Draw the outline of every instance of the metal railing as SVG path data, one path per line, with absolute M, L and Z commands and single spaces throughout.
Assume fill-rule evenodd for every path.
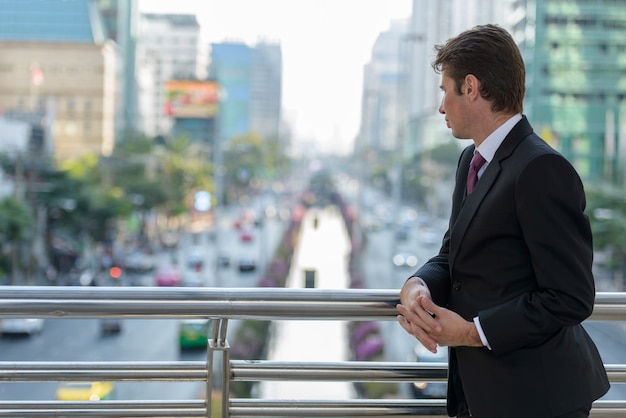
M 0 318 L 20 317 L 41 318 L 211 318 L 216 324 L 208 342 L 207 361 L 141 362 L 90 362 L 0 361 L 0 382 L 94 381 L 200 381 L 206 383 L 206 400 L 161 401 L 155 400 L 135 401 L 111 400 L 95 402 L 85 401 L 0 401 L 0 417 L 211 417 L 212 385 L 216 359 L 221 352 L 222 417 L 381 417 L 385 416 L 446 417 L 444 399 L 358 399 L 334 401 L 324 400 L 282 400 L 231 398 L 228 391 L 231 381 L 289 381 L 397 382 L 418 380 L 446 381 L 446 363 L 428 363 L 353 361 L 327 363 L 231 360 L 226 333 L 229 319 L 288 320 L 394 320 L 397 313 L 395 306 L 398 297 L 397 290 L 244 288 L 228 289 L 223 288 L 33 287 L 0 286 Z M 626 320 L 626 293 L 597 293 L 594 312 L 590 320 Z M 626 417 L 626 400 L 614 401 L 599 400 L 593 406 L 591 417 Z M 606 364 L 611 383 L 626 383 L 626 364 Z

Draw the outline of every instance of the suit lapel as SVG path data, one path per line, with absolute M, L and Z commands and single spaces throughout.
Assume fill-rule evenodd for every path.
M 456 256 L 468 227 L 485 197 L 502 172 L 502 162 L 509 158 L 520 142 L 533 131 L 525 116 L 514 127 L 504 140 L 496 152 L 493 159 L 486 168 L 474 190 L 470 195 L 466 196 L 464 192 L 458 193 L 459 189 L 464 191 L 467 178 L 467 173 L 472 152 L 460 161 L 460 169 L 463 173 L 457 177 L 457 193 L 455 193 L 456 204 L 459 208 L 457 217 L 451 230 L 450 241 L 449 264 L 453 267 Z

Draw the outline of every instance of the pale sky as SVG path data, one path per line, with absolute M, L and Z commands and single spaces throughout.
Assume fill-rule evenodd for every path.
M 296 141 L 315 141 L 321 151 L 344 153 L 350 152 L 359 129 L 363 68 L 370 59 L 373 45 L 379 33 L 388 29 L 392 19 L 408 18 L 411 13 L 411 0 L 140 0 L 140 10 L 148 12 L 179 13 L 196 13 L 207 41 L 212 43 L 228 40 L 242 41 L 252 45 L 261 40 L 281 43 L 283 58 L 283 117 L 291 126 Z

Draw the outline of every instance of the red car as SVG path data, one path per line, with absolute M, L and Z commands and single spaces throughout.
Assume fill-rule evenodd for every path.
M 241 241 L 244 242 L 251 242 L 253 239 L 253 235 L 251 231 L 245 230 L 241 232 L 240 237 Z
M 182 276 L 180 272 L 176 267 L 172 266 L 165 266 L 157 269 L 155 273 L 155 281 L 158 286 L 180 286 L 182 281 Z

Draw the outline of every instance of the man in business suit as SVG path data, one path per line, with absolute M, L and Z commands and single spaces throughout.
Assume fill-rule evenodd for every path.
M 593 401 L 608 392 L 609 382 L 597 348 L 581 324 L 592 312 L 595 294 L 592 272 L 592 236 L 585 210 L 585 194 L 580 178 L 569 162 L 534 133 L 522 110 L 525 87 L 525 66 L 518 48 L 509 33 L 495 25 L 483 25 L 466 31 L 438 46 L 433 68 L 442 75 L 442 101 L 439 109 L 454 137 L 472 139 L 474 143 L 462 152 L 458 164 L 449 228 L 444 236 L 440 251 L 408 279 L 401 290 L 398 320 L 401 326 L 431 351 L 450 347 L 447 408 L 450 416 L 481 418 L 588 418 Z M 479 180 L 475 186 L 467 183 L 470 163 L 477 151 L 485 161 L 477 171 Z

